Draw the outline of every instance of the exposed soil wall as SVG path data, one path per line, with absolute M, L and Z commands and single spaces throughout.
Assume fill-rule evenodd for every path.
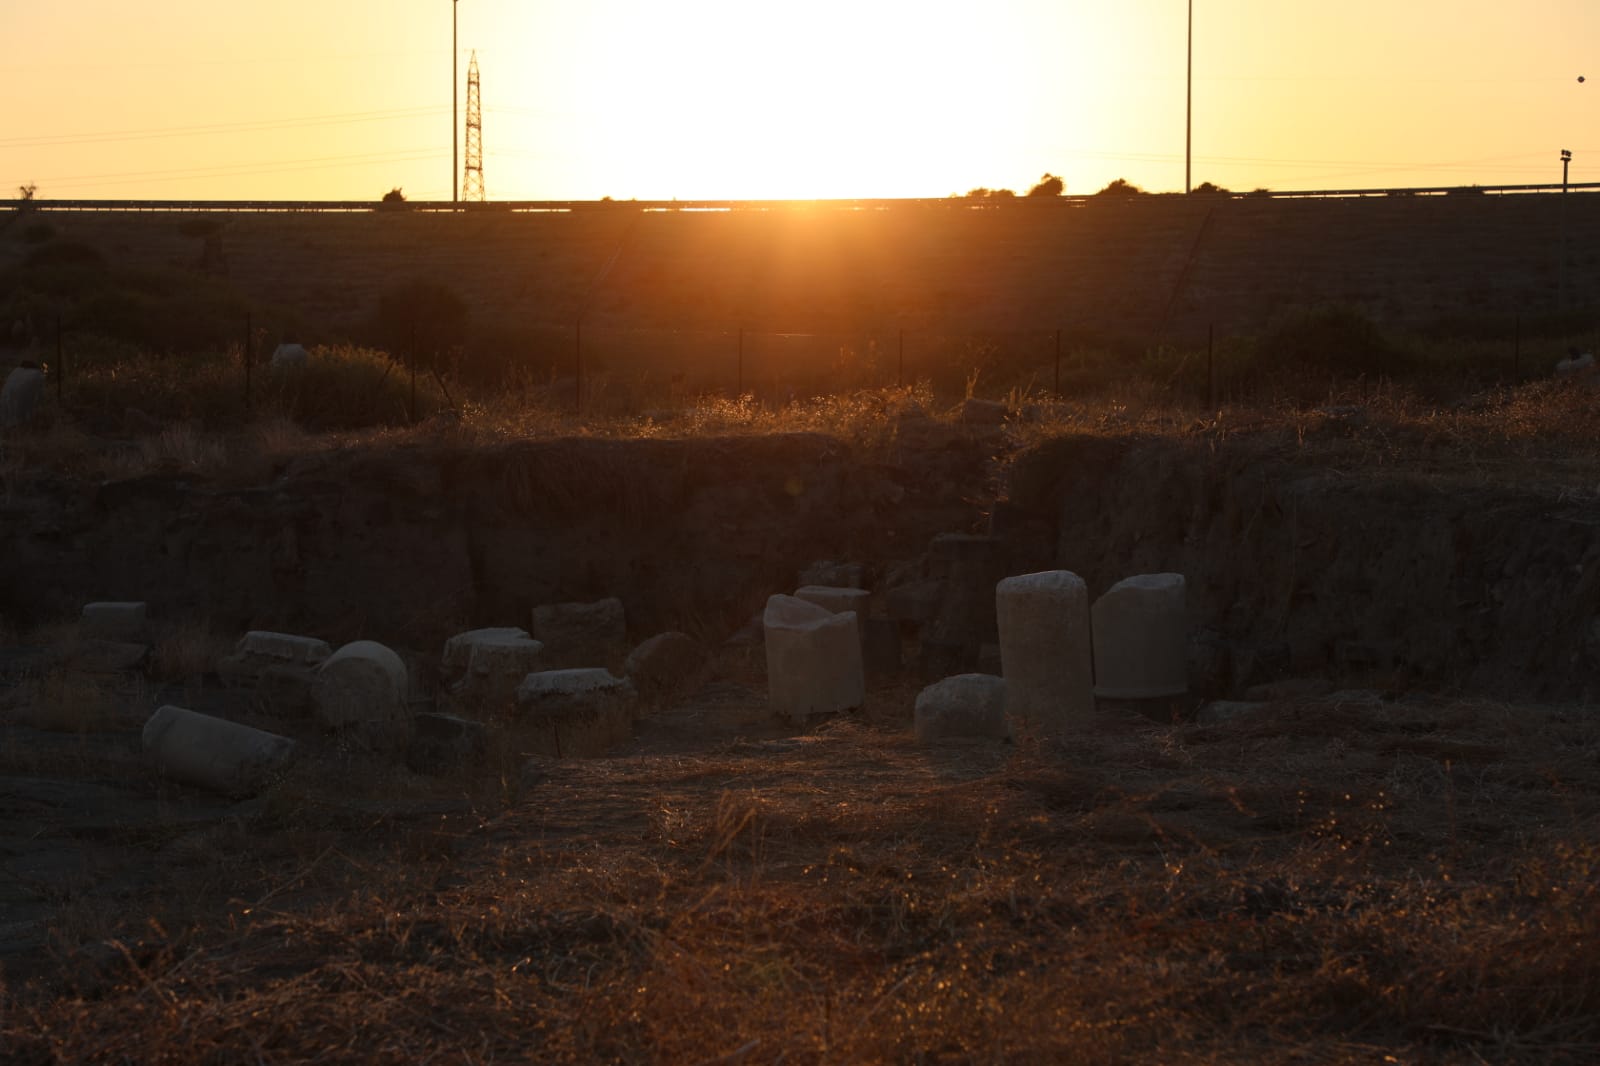
M 547 441 L 476 450 L 418 447 L 300 458 L 267 486 L 231 490 L 164 476 L 96 486 L 49 480 L 17 493 L 0 513 L 7 549 L 0 561 L 0 611 L 24 623 L 71 616 L 88 599 L 146 599 L 156 617 L 204 619 L 221 632 L 266 628 L 308 632 L 334 640 L 370 637 L 425 651 L 466 626 L 524 624 L 536 603 L 622 597 L 634 640 L 674 627 L 720 640 L 777 591 L 792 591 L 800 569 L 818 558 L 863 562 L 874 586 L 926 577 L 934 534 L 991 530 L 1004 540 L 1001 568 L 1016 573 L 1058 565 L 1084 575 L 1094 596 L 1130 574 L 1175 571 L 1187 575 L 1193 630 L 1212 659 L 1197 684 L 1216 692 L 1295 675 L 1559 700 L 1600 697 L 1600 505 L 1549 491 L 1431 479 L 1405 467 L 1352 470 L 1306 449 L 1246 437 L 1060 437 L 1019 454 L 1003 490 L 995 478 L 1002 435 L 946 427 L 896 449 L 867 451 L 814 435 L 677 441 Z
M 527 625 L 531 608 L 539 603 L 621 597 L 637 639 L 672 626 L 723 637 L 774 591 L 792 591 L 799 568 L 818 558 L 887 558 L 920 552 L 928 529 L 960 528 L 978 512 L 969 502 L 986 478 L 988 450 L 961 434 L 908 465 L 889 456 L 864 457 L 833 438 L 807 435 L 683 441 L 548 440 L 489 449 L 409 448 L 298 459 L 267 487 L 228 490 L 169 476 L 92 486 L 53 481 L 18 494 L 1 514 L 9 547 L 0 561 L 0 602 L 27 622 L 72 615 L 86 599 L 144 599 L 156 615 L 203 617 L 219 628 L 286 628 L 343 640 L 366 636 L 426 649 L 470 625 Z
M 1593 699 L 1600 694 L 1600 505 L 1557 492 L 1430 478 L 1409 470 L 1347 470 L 1296 449 L 1196 437 L 1185 440 L 1058 439 L 1022 457 L 1017 469 L 1012 507 L 1056 519 L 1058 564 L 1083 574 L 1095 595 L 1126 575 L 1171 571 L 1186 574 L 1194 628 L 1230 652 L 1227 682 L 1232 688 L 1293 674 L 1548 699 Z

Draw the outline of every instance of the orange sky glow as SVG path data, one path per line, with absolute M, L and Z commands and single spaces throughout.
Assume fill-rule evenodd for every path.
M 1065 178 L 1068 193 L 1091 193 L 1119 176 L 1153 192 L 1184 188 L 1186 0 L 924 2 L 816 0 L 810 3 L 458 0 L 460 107 L 465 113 L 467 56 L 476 51 L 482 71 L 484 180 L 490 200 L 941 197 L 981 186 L 1024 191 L 1047 171 Z M 33 182 L 41 198 L 375 199 L 397 185 L 414 201 L 452 197 L 450 0 L 282 0 L 270 5 L 82 1 L 0 6 L 0 98 L 8 102 L 0 135 L 0 197 Z M 1349 0 L 1337 5 L 1284 4 L 1281 0 L 1195 0 L 1193 180 L 1244 190 L 1559 182 L 1561 148 L 1573 150 L 1572 181 L 1600 180 L 1600 5 L 1588 0 L 1538 0 L 1522 5 L 1454 0 Z

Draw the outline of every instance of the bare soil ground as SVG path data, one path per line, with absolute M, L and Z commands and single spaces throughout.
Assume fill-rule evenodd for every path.
M 1267 704 L 1223 722 L 1161 722 L 1127 711 L 1066 739 L 913 746 L 905 714 L 909 690 L 880 689 L 863 714 L 796 735 L 775 735 L 758 691 L 730 681 L 650 722 L 633 748 L 605 759 L 530 762 L 506 805 L 467 795 L 356 797 L 302 777 L 224 817 L 180 819 L 140 834 L 87 835 L 159 857 L 139 889 L 89 915 L 65 892 L 40 971 L 9 986 L 3 1036 L 9 1062 L 367 1061 L 886 1062 L 1148 1061 L 1283 1062 L 1586 1062 L 1600 1050 L 1600 762 L 1600 722 L 1587 710 L 1348 694 Z

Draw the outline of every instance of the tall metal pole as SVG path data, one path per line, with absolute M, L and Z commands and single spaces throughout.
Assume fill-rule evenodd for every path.
M 457 7 L 459 0 L 452 0 L 452 203 L 459 201 L 459 173 L 458 160 L 459 146 L 458 123 L 458 89 Z
M 1186 143 L 1185 166 L 1185 193 L 1188 194 L 1191 190 L 1192 146 L 1192 71 L 1193 41 L 1193 0 L 1188 1 L 1187 59 L 1186 70 Z
M 1567 307 L 1568 236 L 1567 215 L 1567 198 L 1569 165 L 1572 157 L 1571 150 L 1561 149 L 1561 159 L 1563 170 L 1561 210 L 1561 257 L 1559 273 L 1559 303 L 1562 310 Z

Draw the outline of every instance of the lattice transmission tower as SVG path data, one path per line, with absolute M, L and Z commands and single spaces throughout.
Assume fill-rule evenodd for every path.
M 470 59 L 467 83 L 465 150 L 465 160 L 463 182 L 463 200 L 483 202 L 487 200 L 483 171 L 481 97 L 479 70 L 474 50 Z

